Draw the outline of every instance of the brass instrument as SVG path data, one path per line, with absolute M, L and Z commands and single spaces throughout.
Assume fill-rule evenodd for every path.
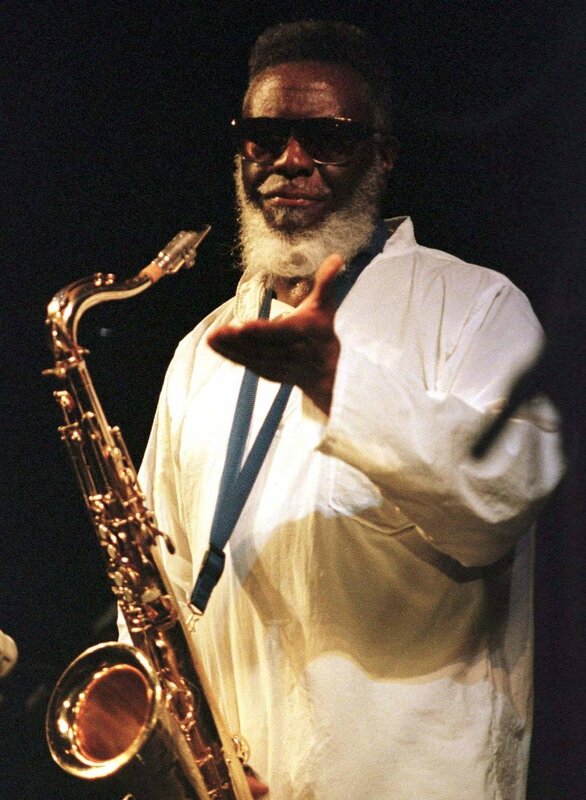
M 197 232 L 180 232 L 138 276 L 118 282 L 112 274 L 99 274 L 74 282 L 57 293 L 48 306 L 48 323 L 56 366 L 44 372 L 62 381 L 66 387 L 54 393 L 66 421 L 59 431 L 68 448 L 86 504 L 106 560 L 109 581 L 128 626 L 133 646 L 112 642 L 91 647 L 74 660 L 60 678 L 49 701 L 45 731 L 53 759 L 70 774 L 90 780 L 115 776 L 135 800 L 252 800 L 242 763 L 246 754 L 237 751 L 242 742 L 229 735 L 199 661 L 188 627 L 160 564 L 159 543 L 174 551 L 170 539 L 156 528 L 152 514 L 146 509 L 135 471 L 119 429 L 108 424 L 88 372 L 84 357 L 87 352 L 77 343 L 77 326 L 84 311 L 101 302 L 127 299 L 146 290 L 164 275 L 193 265 L 197 246 L 210 229 L 207 225 Z

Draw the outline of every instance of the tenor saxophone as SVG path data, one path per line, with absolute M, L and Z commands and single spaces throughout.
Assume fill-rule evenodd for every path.
M 55 365 L 44 373 L 54 375 L 65 387 L 53 392 L 66 421 L 59 429 L 73 462 L 77 478 L 106 562 L 108 579 L 130 633 L 133 646 L 113 641 L 89 648 L 76 658 L 62 674 L 50 698 L 46 719 L 47 742 L 53 759 L 68 773 L 87 780 L 116 779 L 134 800 L 252 800 L 243 765 L 246 756 L 244 739 L 229 735 L 193 644 L 190 621 L 186 620 L 160 562 L 160 547 L 174 548 L 168 536 L 158 530 L 138 485 L 137 476 L 119 428 L 109 426 L 84 361 L 87 351 L 77 343 L 77 328 L 83 312 L 101 302 L 130 298 L 146 290 L 166 274 L 193 265 L 197 246 L 210 229 L 207 225 L 196 232 L 181 231 L 148 266 L 127 281 L 117 281 L 114 275 L 98 273 L 64 287 L 49 303 L 47 320 Z

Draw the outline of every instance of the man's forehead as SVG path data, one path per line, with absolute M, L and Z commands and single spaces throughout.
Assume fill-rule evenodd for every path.
M 371 115 L 371 111 L 366 83 L 349 65 L 314 61 L 284 63 L 266 69 L 254 78 L 245 97 L 244 112 L 250 116 L 280 116 L 301 117 L 324 116 L 347 116 L 366 121 Z

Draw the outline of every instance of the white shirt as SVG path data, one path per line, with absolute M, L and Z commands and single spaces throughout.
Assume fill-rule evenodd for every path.
M 541 502 L 560 478 L 561 462 L 555 415 L 544 402 L 524 407 L 484 459 L 475 463 L 468 454 L 472 443 L 508 393 L 512 380 L 539 350 L 542 334 L 525 296 L 502 275 L 417 244 L 409 218 L 393 220 L 394 231 L 384 249 L 363 272 L 335 316 L 341 350 L 330 417 L 326 417 L 295 388 L 264 465 L 227 548 L 226 567 L 194 636 L 230 729 L 244 734 L 251 746 L 251 763 L 270 787 L 273 800 L 515 800 L 524 798 L 530 730 L 532 638 L 531 607 L 532 551 L 531 525 Z M 178 554 L 164 561 L 181 597 L 189 596 L 205 552 L 242 371 L 206 345 L 206 334 L 218 325 L 256 317 L 263 291 L 258 279 L 242 280 L 235 297 L 207 317 L 181 342 L 169 368 L 140 477 L 159 527 L 174 538 Z M 254 438 L 278 388 L 276 384 L 260 380 L 250 439 Z M 275 299 L 270 316 L 292 310 Z

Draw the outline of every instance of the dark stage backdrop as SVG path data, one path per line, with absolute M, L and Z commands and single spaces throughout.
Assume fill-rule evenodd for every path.
M 140 461 L 165 368 L 179 338 L 234 289 L 231 117 L 237 113 L 245 81 L 246 55 L 256 35 L 270 23 L 320 14 L 313 3 L 159 2 L 33 2 L 6 0 L 1 7 L 3 128 L 1 132 L 2 256 L 2 430 L 0 628 L 17 640 L 21 660 L 11 676 L 0 683 L 0 784 L 2 796 L 30 800 L 79 800 L 117 796 L 99 786 L 78 783 L 51 764 L 44 742 L 43 718 L 50 688 L 70 660 L 88 645 L 114 636 L 113 607 L 95 542 L 56 429 L 60 417 L 51 397 L 52 382 L 40 374 L 50 363 L 44 328 L 45 306 L 57 288 L 99 269 L 130 277 L 179 230 L 208 221 L 213 227 L 193 270 L 164 281 L 142 298 L 93 310 L 83 320 L 80 340 L 90 348 L 89 366 L 110 422 L 120 424 L 134 459 Z M 401 151 L 386 200 L 387 214 L 412 214 L 420 242 L 504 272 L 527 293 L 548 328 L 554 304 L 562 321 L 583 289 L 576 238 L 580 229 L 583 99 L 583 16 L 578 3 L 421 0 L 409 3 L 336 3 L 336 18 L 359 23 L 384 39 L 395 79 L 394 98 Z M 584 729 L 584 502 L 583 471 L 576 467 L 566 486 L 548 506 L 541 524 L 537 569 L 537 662 L 535 744 L 529 796 L 536 800 L 586 797 Z M 555 382 L 571 389 L 580 365 L 570 358 L 556 371 Z M 584 454 L 571 436 L 577 465 L 584 466 Z

